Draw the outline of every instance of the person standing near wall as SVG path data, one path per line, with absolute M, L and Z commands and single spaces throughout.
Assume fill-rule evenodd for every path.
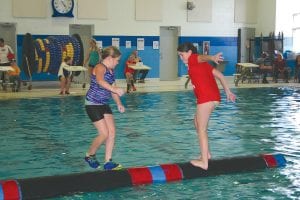
M 89 46 L 88 53 L 84 62 L 84 66 L 88 65 L 88 72 L 90 76 L 91 74 L 93 69 L 99 62 L 100 64 L 101 53 L 101 49 L 98 47 L 95 39 L 91 38 L 89 42 Z
M 4 42 L 4 39 L 2 38 L 0 38 L 0 67 L 3 66 L 10 66 L 10 62 L 13 58 L 14 60 L 14 53 L 12 49 L 8 44 L 7 46 Z M 5 73 L 1 72 L 0 71 L 0 75 L 2 82 L 2 84 L 5 80 Z
M 65 68 L 69 66 L 72 64 L 72 60 L 71 57 L 67 56 L 66 56 L 60 66 L 58 73 L 58 78 L 60 82 L 60 93 L 58 94 L 62 95 L 66 94 L 68 95 L 69 93 L 70 95 L 69 90 L 71 83 L 71 77 L 72 73 Z

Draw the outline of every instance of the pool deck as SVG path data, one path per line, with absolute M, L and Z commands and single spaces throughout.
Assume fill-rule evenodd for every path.
M 59 81 L 43 81 L 41 82 L 32 82 L 32 89 L 28 91 L 27 86 L 22 86 L 20 92 L 12 92 L 10 88 L 6 91 L 0 90 L 0 100 L 6 99 L 29 98 L 37 98 L 46 97 L 63 96 L 59 94 Z M 187 79 L 186 77 L 182 77 L 177 80 L 173 81 L 161 81 L 158 79 L 146 79 L 145 83 L 136 83 L 137 93 L 138 92 L 151 92 L 174 91 L 191 90 L 192 88 L 190 82 L 187 89 L 185 89 L 184 84 Z M 234 84 L 233 77 L 226 76 L 226 78 L 230 88 L 247 88 L 270 87 L 300 87 L 300 83 L 296 83 L 291 79 L 289 83 L 285 83 L 282 81 L 277 82 L 279 83 L 274 83 L 270 80 L 268 84 L 256 83 L 241 83 L 236 87 Z M 88 85 L 83 89 L 82 84 L 72 83 L 70 90 L 70 95 L 64 95 L 64 97 L 71 96 L 78 96 L 85 95 L 88 88 Z M 122 88 L 126 89 L 126 83 L 124 79 L 116 81 L 117 85 L 122 87 Z M 131 95 L 130 94 L 125 95 Z

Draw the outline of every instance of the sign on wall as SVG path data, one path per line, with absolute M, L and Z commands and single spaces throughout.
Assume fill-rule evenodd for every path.
M 40 0 L 13 0 L 12 2 L 12 6 L 13 16 L 16 17 L 20 17 L 24 18 L 28 17 L 33 18 L 46 18 L 47 16 L 47 7 L 50 6 L 50 1 Z M 33 6 L 34 4 L 34 8 L 33 10 Z

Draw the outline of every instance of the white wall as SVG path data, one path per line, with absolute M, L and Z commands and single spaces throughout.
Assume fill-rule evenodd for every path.
M 258 22 L 256 26 L 256 36 L 260 36 L 261 32 L 263 36 L 268 36 L 270 32 L 274 32 L 275 31 L 276 15 L 276 0 L 258 0 L 257 11 L 258 9 L 257 15 L 258 13 Z M 287 1 L 289 0 L 285 0 Z
M 12 17 L 12 0 L 1 0 L 0 13 L 0 22 L 17 22 L 17 34 L 23 34 L 29 32 L 33 34 L 44 34 L 48 35 L 55 34 L 68 34 L 69 30 L 69 24 L 95 24 L 95 35 L 159 35 L 159 26 L 181 26 L 181 36 L 237 36 L 237 29 L 241 27 L 254 27 L 258 28 L 258 34 L 262 31 L 268 33 L 274 29 L 273 13 L 275 13 L 273 2 L 276 0 L 259 0 L 259 15 L 260 19 L 258 24 L 252 24 L 234 23 L 234 0 L 212 0 L 212 22 L 208 23 L 202 22 L 187 22 L 186 0 L 161 0 L 163 8 L 162 21 L 135 21 L 135 0 L 108 0 L 108 20 L 82 19 L 77 19 L 77 0 L 75 0 L 74 18 L 52 18 L 51 0 L 46 0 L 48 5 L 46 18 L 16 18 Z M 272 14 L 267 14 L 263 11 L 267 11 Z M 265 5 L 271 3 L 271 6 Z

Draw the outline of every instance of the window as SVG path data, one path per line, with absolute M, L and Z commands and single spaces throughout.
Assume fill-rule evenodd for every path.
M 300 13 L 297 13 L 293 14 L 293 51 L 298 52 L 300 52 Z

